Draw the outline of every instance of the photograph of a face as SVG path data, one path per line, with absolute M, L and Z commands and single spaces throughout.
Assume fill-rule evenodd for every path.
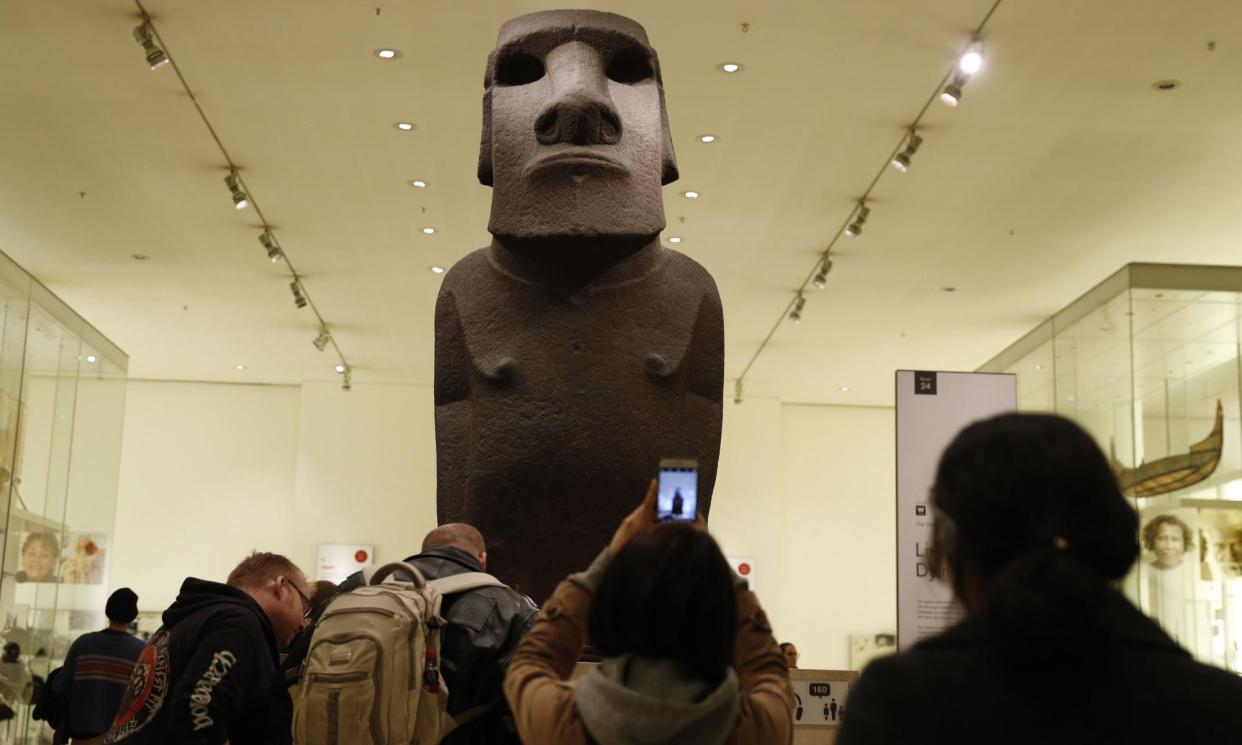
M 686 467 L 661 467 L 657 498 L 657 517 L 659 521 L 679 520 L 694 521 L 697 515 L 697 469 Z
M 19 569 L 16 575 L 17 582 L 30 583 L 105 584 L 105 552 L 106 535 L 96 533 L 73 533 L 62 535 L 48 531 L 29 531 L 23 534 L 19 555 Z

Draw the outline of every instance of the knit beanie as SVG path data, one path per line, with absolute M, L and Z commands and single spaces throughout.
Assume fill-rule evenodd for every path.
M 105 609 L 106 616 L 111 622 L 128 624 L 134 620 L 138 614 L 137 602 L 138 596 L 129 588 L 125 587 L 117 590 L 108 598 Z

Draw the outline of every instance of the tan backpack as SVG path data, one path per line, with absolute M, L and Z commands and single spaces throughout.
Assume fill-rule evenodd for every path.
M 440 615 L 442 597 L 485 586 L 504 586 L 498 579 L 478 571 L 427 581 L 416 567 L 402 562 L 364 569 L 365 586 L 334 598 L 316 626 L 308 652 L 294 711 L 293 734 L 295 745 L 433 745 L 457 727 L 485 712 L 489 706 L 479 706 L 452 719 L 447 713 L 448 690 L 440 673 L 440 644 L 445 621 Z M 392 578 L 398 571 L 411 579 Z

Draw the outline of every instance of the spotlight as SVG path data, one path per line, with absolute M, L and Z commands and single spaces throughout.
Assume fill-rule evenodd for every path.
M 700 142 L 709 144 L 717 141 L 717 136 L 710 134 L 705 134 L 698 137 Z
M 908 171 L 912 158 L 919 148 L 922 142 L 922 137 L 912 130 L 909 135 L 904 150 L 896 155 L 893 159 L 892 164 L 897 170 L 904 173 Z
M 267 251 L 267 255 L 271 262 L 276 263 L 282 258 L 283 254 L 272 233 L 270 228 L 265 227 L 263 233 L 260 234 L 259 241 Z
M 90 354 L 92 355 L 87 355 L 86 360 L 89 364 L 94 364 L 98 361 L 96 355 Z
M 833 267 L 833 263 L 830 258 L 825 257 L 822 261 L 819 271 L 815 276 L 812 281 L 813 286 L 817 289 L 825 289 L 827 278 Z
M 413 123 L 406 121 L 397 122 L 395 126 L 400 130 L 405 131 L 411 131 L 416 127 Z
M 682 196 L 688 199 L 695 199 L 699 198 L 700 194 L 696 191 L 691 190 L 682 192 Z
M 670 244 L 680 244 L 683 239 L 678 236 L 672 236 L 668 239 Z
M 940 95 L 940 99 L 946 106 L 955 107 L 959 104 L 963 94 L 962 88 L 969 79 L 967 75 L 960 73 L 955 74 L 951 83 L 946 86 Z
M 236 169 L 230 169 L 230 173 L 225 178 L 226 184 L 230 190 L 233 202 L 237 209 L 245 209 L 249 204 L 249 200 L 245 192 L 241 188 L 238 175 Z
M 421 189 L 426 188 L 428 185 L 426 181 L 418 179 L 414 179 L 410 183 L 412 187 Z
M 434 265 L 427 268 L 434 274 L 445 274 L 445 267 L 438 265 Z
M 318 334 L 313 341 L 314 347 L 319 351 L 323 352 L 331 339 L 330 333 L 326 327 L 327 326 L 321 325 Z
M 728 63 L 724 63 L 718 66 L 718 69 L 726 73 L 732 74 L 738 72 L 742 69 L 742 64 L 730 62 Z
M 335 372 L 338 374 L 343 374 L 347 369 L 344 364 L 337 364 L 335 367 Z
M 398 58 L 401 54 L 399 50 L 386 48 L 376 49 L 374 54 L 381 59 L 390 60 Z
M 802 311 L 805 305 L 805 298 L 802 292 L 799 290 L 795 304 L 789 315 L 789 319 L 796 325 L 800 323 L 802 316 Z
M 972 75 L 976 73 L 981 69 L 983 61 L 983 43 L 978 37 L 974 37 L 959 60 L 959 70 L 968 75 Z
M 861 233 L 870 213 L 870 209 L 864 204 L 860 202 L 854 219 L 846 229 L 846 233 L 849 237 L 854 238 L 858 237 Z
M 146 62 L 153 71 L 169 62 L 167 53 L 155 44 L 153 30 L 148 19 L 144 18 L 144 22 L 133 30 L 134 37 L 143 47 L 146 53 Z
M 436 229 L 433 227 L 422 227 L 421 232 L 427 235 L 432 235 L 436 233 Z
M 290 285 L 291 292 L 294 298 L 295 306 L 300 309 L 306 306 L 308 302 L 302 291 L 299 281 L 295 279 Z

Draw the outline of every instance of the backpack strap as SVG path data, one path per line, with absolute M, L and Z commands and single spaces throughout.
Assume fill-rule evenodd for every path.
M 493 576 L 483 572 L 468 572 L 428 581 L 427 585 L 438 591 L 440 595 L 448 595 L 457 594 L 471 590 L 489 586 L 504 587 L 509 587 Z
M 453 725 L 452 731 L 455 731 L 475 720 L 487 713 L 498 704 L 501 698 L 497 697 L 486 703 L 475 706 L 460 713 L 456 717 L 452 717 Z
M 408 575 L 411 579 L 405 581 L 411 581 L 417 588 L 421 588 L 427 584 L 426 578 L 418 568 L 408 562 L 394 562 L 382 565 L 370 565 L 361 569 L 364 585 L 378 585 L 395 574 L 400 573 Z

